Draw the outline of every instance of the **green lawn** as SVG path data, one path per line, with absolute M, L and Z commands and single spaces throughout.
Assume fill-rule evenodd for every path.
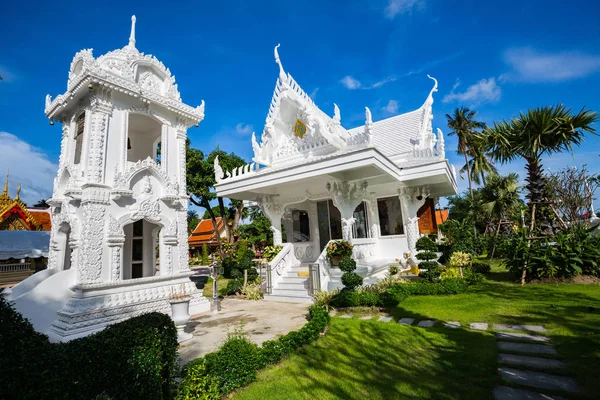
M 258 381 L 239 393 L 235 398 L 246 399 L 385 399 L 404 398 L 425 399 L 491 399 L 491 390 L 498 383 L 495 340 L 492 334 L 461 329 L 453 330 L 441 327 L 427 328 L 407 327 L 389 323 L 333 318 L 327 335 L 281 363 L 260 372 Z M 473 287 L 465 294 L 450 296 L 412 296 L 391 311 L 395 318 L 406 317 L 444 321 L 459 321 L 464 327 L 473 322 L 489 322 L 542 324 L 549 329 L 548 334 L 559 354 L 569 367 L 567 373 L 575 377 L 589 398 L 597 398 L 600 388 L 600 285 L 529 285 L 522 287 L 512 282 L 500 266 L 494 266 L 488 281 Z
M 225 296 L 226 294 L 225 290 L 228 284 L 232 279 L 225 278 L 220 276 L 217 280 L 217 284 L 218 292 L 220 296 Z M 212 298 L 213 296 L 213 279 L 209 277 L 203 288 L 203 294 L 205 297 Z

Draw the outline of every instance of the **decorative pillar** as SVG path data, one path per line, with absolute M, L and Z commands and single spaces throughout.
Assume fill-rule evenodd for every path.
M 423 205 L 430 194 L 429 187 L 425 186 L 420 187 L 406 188 L 400 188 L 398 191 L 401 204 L 404 227 L 410 253 L 414 257 L 416 253 L 416 243 L 419 237 L 418 217 L 417 212 Z
M 123 249 L 125 241 L 125 235 L 120 223 L 116 219 L 113 215 L 109 214 L 107 221 L 106 236 L 106 240 L 110 253 L 110 259 L 109 280 L 114 282 L 123 280 Z
M 186 195 L 187 191 L 186 182 L 186 132 L 185 126 L 181 125 L 177 128 L 177 142 L 179 157 L 179 187 L 180 195 Z
M 129 110 L 122 110 L 122 124 L 123 122 L 121 137 L 121 148 L 120 161 L 117 168 L 119 168 L 119 172 L 123 172 L 127 170 L 127 161 L 128 143 L 128 139 L 129 117 L 130 113 Z
M 263 198 L 257 201 L 263 212 L 271 222 L 271 229 L 273 233 L 273 245 L 282 245 L 282 240 L 281 223 L 282 215 L 284 214 L 285 208 L 283 204 L 279 202 L 277 196 L 264 196 Z
M 62 125 L 61 151 L 59 158 L 59 172 L 63 166 L 64 167 L 68 159 L 67 152 L 68 141 L 69 141 L 70 122 L 64 121 L 63 120 Z
M 377 205 L 377 201 L 375 198 L 367 199 L 367 209 L 369 226 L 370 236 L 371 238 L 375 239 L 379 238 L 380 234 L 379 225 L 379 218 Z
M 161 163 L 160 167 L 164 173 L 168 175 L 168 162 L 169 158 L 168 155 L 169 151 L 168 140 L 168 136 L 169 126 L 164 123 L 161 127 L 161 159 L 160 163 Z
M 102 273 L 102 259 L 104 248 L 104 237 L 106 218 L 106 209 L 110 202 L 110 191 L 107 187 L 90 184 L 83 184 L 82 191 L 81 209 L 83 210 L 81 222 L 81 232 L 80 236 L 81 244 L 81 253 L 80 262 L 77 269 L 77 282 L 81 283 L 96 282 L 101 281 Z
M 112 112 L 111 94 L 110 90 L 103 88 L 94 88 L 95 93 L 91 98 L 90 106 L 91 114 L 91 125 L 87 158 L 88 162 L 87 166 L 87 181 L 99 184 L 103 182 L 103 178 L 105 154 L 105 144 L 108 127 L 108 119 Z
M 159 237 L 160 259 L 161 257 L 160 264 L 161 269 L 160 271 L 160 275 L 170 275 L 174 273 L 173 252 L 179 243 L 178 237 L 178 220 L 174 219 Z M 179 271 L 185 271 L 189 269 L 187 256 L 188 256 L 187 249 L 179 247 L 179 251 L 184 253 L 185 260 L 180 256 Z M 183 263 L 185 268 L 181 267 L 181 263 Z M 182 213 L 178 213 L 177 219 Z
M 359 204 L 363 201 L 367 194 L 366 190 L 368 185 L 364 180 L 360 186 L 355 183 L 351 184 L 345 181 L 341 182 L 327 183 L 326 187 L 331 196 L 334 206 L 340 211 L 342 226 L 342 235 L 344 240 L 350 241 L 352 238 L 352 227 L 356 219 L 353 217 L 354 211 Z

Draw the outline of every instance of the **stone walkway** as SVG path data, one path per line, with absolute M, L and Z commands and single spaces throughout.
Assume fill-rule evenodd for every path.
M 493 395 L 496 400 L 564 400 L 565 398 L 551 394 L 558 392 L 567 394 L 581 392 L 574 378 L 556 373 L 567 370 L 565 364 L 556 358 L 557 353 L 550 343 L 550 338 L 545 336 L 546 328 L 539 325 L 520 325 L 494 324 L 492 329 L 495 333 L 497 344 L 499 350 L 498 359 L 499 366 L 498 373 L 502 379 L 512 385 L 510 386 L 499 386 L 494 389 Z M 415 322 L 415 318 L 399 318 L 397 324 L 424 327 L 434 327 L 437 321 L 425 320 Z M 469 329 L 477 331 L 487 331 L 489 327 L 488 323 L 478 322 L 469 324 Z M 442 326 L 452 329 L 461 328 L 460 322 L 445 322 Z M 393 316 L 379 316 L 378 321 L 386 323 L 394 322 Z M 360 317 L 361 320 L 370 320 L 375 316 L 368 315 Z M 342 318 L 351 318 L 351 315 L 343 315 Z M 518 386 L 524 389 L 517 388 L 512 386 Z
M 306 317 L 309 304 L 286 303 L 240 300 L 233 298 L 225 298 L 221 304 L 221 310 L 217 313 L 210 312 L 194 315 L 186 327 L 186 332 L 193 332 L 193 338 L 180 344 L 179 352 L 182 365 L 194 359 L 214 351 L 224 342 L 228 333 L 242 324 L 243 330 L 252 342 L 260 345 L 265 341 L 274 339 L 291 331 L 300 329 L 307 321 Z

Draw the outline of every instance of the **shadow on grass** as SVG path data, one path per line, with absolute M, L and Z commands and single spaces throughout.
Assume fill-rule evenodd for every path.
M 258 382 L 239 394 L 239 398 L 259 399 L 401 399 L 491 399 L 493 387 L 498 383 L 495 338 L 489 333 L 441 327 L 421 328 L 368 320 L 333 318 L 327 335 L 315 344 L 302 349 L 300 353 L 260 374 Z M 415 315 L 419 320 L 428 319 L 423 315 Z

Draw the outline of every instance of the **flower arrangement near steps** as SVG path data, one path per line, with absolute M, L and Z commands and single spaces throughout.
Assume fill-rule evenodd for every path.
M 170 293 L 171 315 L 177 330 L 178 342 L 182 342 L 191 339 L 193 335 L 184 331 L 185 327 L 191 316 L 189 310 L 189 305 L 191 298 L 185 291 L 185 287 L 182 283 L 180 291 L 171 287 Z
M 347 257 L 352 257 L 352 251 L 353 247 L 348 241 L 342 240 L 340 241 L 330 242 L 327 247 L 326 254 L 330 261 L 331 266 L 338 267 L 340 262 L 342 258 Z

